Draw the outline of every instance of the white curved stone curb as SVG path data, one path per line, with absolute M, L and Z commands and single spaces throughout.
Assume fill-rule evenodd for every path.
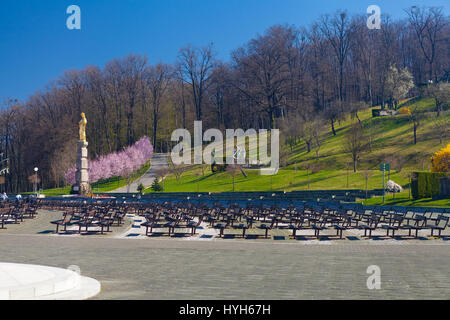
M 87 299 L 99 293 L 101 289 L 101 285 L 97 280 L 81 276 L 76 272 L 66 269 L 36 265 L 8 263 L 0 263 L 0 300 L 31 300 L 68 299 L 72 300 L 77 299 Z

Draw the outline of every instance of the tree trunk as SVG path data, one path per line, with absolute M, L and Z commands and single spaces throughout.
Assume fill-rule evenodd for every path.
M 307 148 L 307 153 L 310 153 L 311 151 L 311 143 L 305 140 L 305 141 Z
M 333 135 L 336 136 L 336 133 L 334 125 L 334 119 L 330 119 L 332 132 Z
M 417 132 L 416 134 L 417 130 L 417 126 L 415 121 L 414 124 L 414 145 L 418 144 L 417 143 Z
M 152 138 L 154 148 L 156 148 L 157 133 L 158 121 L 158 107 L 156 102 L 154 103 L 153 118 L 153 140 Z

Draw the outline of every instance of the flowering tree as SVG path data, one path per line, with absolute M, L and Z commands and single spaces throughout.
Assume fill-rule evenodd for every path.
M 399 101 L 414 87 L 413 77 L 410 73 L 407 68 L 399 69 L 393 65 L 391 65 L 387 74 L 386 79 L 386 87 L 385 89 L 387 94 L 390 99 L 390 106 L 396 109 Z
M 385 188 L 390 192 L 394 193 L 393 194 L 394 199 L 395 197 L 395 193 L 399 193 L 399 192 L 403 191 L 403 188 L 399 185 L 394 182 L 395 181 L 389 180 L 386 184 Z
M 394 181 L 390 180 L 386 183 L 386 189 L 391 192 L 396 193 L 401 192 L 403 190 L 401 186 L 395 183 Z
M 114 152 L 107 155 L 101 156 L 96 159 L 89 162 L 89 177 L 90 183 L 93 183 L 103 179 L 107 179 L 116 176 L 129 176 L 134 171 L 138 169 L 143 165 L 151 158 L 153 151 L 153 147 L 148 137 L 144 136 L 133 145 L 127 147 L 123 150 L 118 152 Z M 65 175 L 65 179 L 67 183 L 72 185 L 76 183 L 75 175 L 76 173 L 76 166 L 74 166 L 68 170 Z

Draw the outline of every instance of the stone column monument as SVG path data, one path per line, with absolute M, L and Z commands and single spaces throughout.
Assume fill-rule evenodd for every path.
M 88 159 L 88 143 L 86 140 L 86 128 L 87 120 L 83 112 L 81 115 L 82 118 L 79 123 L 79 131 L 80 139 L 77 143 L 77 151 L 76 174 L 76 183 L 74 187 L 74 191 L 78 192 L 78 194 L 86 195 L 91 193 L 91 188 L 89 182 L 89 175 L 88 168 L 89 170 Z

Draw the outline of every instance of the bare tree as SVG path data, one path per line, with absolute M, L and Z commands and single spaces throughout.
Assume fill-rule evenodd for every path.
M 192 91 L 193 103 L 195 107 L 196 117 L 197 121 L 202 119 L 202 112 L 204 96 L 207 89 L 210 84 L 210 79 L 214 62 L 215 55 L 213 51 L 213 45 L 211 44 L 201 48 L 196 48 L 189 45 L 179 50 L 178 58 L 181 69 L 183 80 L 191 86 Z
M 363 171 L 363 175 L 365 182 L 365 198 L 367 201 L 368 197 L 368 182 L 370 178 L 373 174 L 373 172 L 371 170 L 367 169 Z
M 409 108 L 409 119 L 413 126 L 413 143 L 416 144 L 417 144 L 417 131 L 420 125 L 421 125 L 421 121 L 423 116 L 423 112 L 419 109 L 417 105 L 414 105 Z
M 161 179 L 162 185 L 163 191 L 164 189 L 164 182 L 165 178 L 169 173 L 170 172 L 169 168 L 165 167 L 162 167 L 155 170 L 155 173 L 156 177 Z
M 178 164 L 172 164 L 171 168 L 169 169 L 172 174 L 174 174 L 177 181 L 178 182 L 179 182 L 182 175 L 186 170 L 187 168 L 187 166 L 183 164 L 176 165 Z
M 235 176 L 239 174 L 241 171 L 238 165 L 233 164 L 226 166 L 226 172 L 230 175 L 232 176 L 233 186 L 233 192 L 235 192 Z
M 369 146 L 368 139 L 363 129 L 359 124 L 355 123 L 350 126 L 350 127 L 346 133 L 344 143 L 343 149 L 345 153 L 350 153 L 353 164 L 353 169 L 355 173 L 357 170 L 357 163 L 360 159 L 361 155 L 369 150 Z
M 300 136 L 301 136 L 302 118 L 297 114 L 294 115 L 286 119 L 281 122 L 281 127 L 282 137 L 284 138 L 284 142 L 290 147 L 290 151 L 292 152 L 294 147 L 297 143 Z
M 348 55 L 351 44 L 351 22 L 348 14 L 344 11 L 338 11 L 332 16 L 326 15 L 322 17 L 319 26 L 320 30 L 332 47 L 334 55 L 335 56 L 338 68 L 338 80 L 339 100 L 344 102 L 344 65 Z
M 151 66 L 146 69 L 145 76 L 145 81 L 148 88 L 151 94 L 153 109 L 153 125 L 152 142 L 154 147 L 156 147 L 157 143 L 158 122 L 160 117 L 160 107 L 161 101 L 166 91 L 171 80 L 172 74 L 171 66 L 164 64 L 160 63 L 155 66 Z M 147 128 L 145 131 L 147 132 Z
M 123 77 L 123 82 L 122 84 L 124 92 L 127 123 L 126 130 L 126 140 L 128 145 L 130 145 L 136 141 L 134 123 L 135 107 L 138 103 L 139 96 L 142 89 L 142 84 L 143 74 L 147 64 L 147 59 L 139 55 L 129 55 L 121 61 Z
M 438 115 L 433 113 L 432 112 L 431 117 L 433 120 L 433 127 L 435 131 L 439 138 L 439 143 L 442 144 L 445 139 L 450 135 L 450 117 L 445 114 L 449 114 L 446 111 L 443 117 L 439 117 Z
M 409 185 L 409 200 L 411 200 L 411 187 L 412 181 L 413 171 L 412 169 L 402 170 L 402 176 L 408 179 Z
M 87 86 L 92 99 L 97 107 L 101 110 L 100 115 L 102 128 L 104 133 L 106 148 L 106 152 L 113 152 L 113 142 L 111 137 L 110 122 L 110 114 L 113 112 L 110 112 L 110 101 L 108 91 L 108 82 L 106 78 L 106 74 L 98 67 L 88 67 L 86 70 Z
M 86 86 L 86 82 L 84 79 L 85 73 L 82 71 L 74 70 L 70 70 L 65 72 L 58 80 L 58 84 L 62 85 L 65 89 L 69 98 L 70 104 L 72 108 L 72 113 L 79 115 L 82 111 L 81 109 L 84 101 L 83 100 L 85 96 Z
M 416 35 L 419 46 L 424 57 L 428 64 L 429 80 L 437 81 L 436 73 L 434 69 L 434 65 L 437 52 L 441 49 L 440 45 L 444 39 L 444 35 L 440 32 L 446 28 L 447 21 L 443 13 L 443 9 L 437 7 L 421 8 L 413 6 L 405 10 L 409 18 L 409 21 Z
M 291 47 L 296 35 L 292 28 L 287 28 L 280 26 L 274 26 L 268 30 L 264 35 L 252 40 L 245 46 L 234 51 L 232 57 L 238 71 L 233 82 L 235 86 L 244 97 L 252 104 L 257 106 L 259 110 L 267 114 L 269 122 L 269 128 L 274 128 L 274 123 L 276 114 L 286 102 L 286 93 L 290 78 L 286 48 Z
M 309 176 L 311 168 L 311 163 L 309 162 L 305 162 L 302 166 L 302 168 L 306 170 L 307 176 L 307 187 L 309 191 L 310 188 L 310 181 Z
M 311 132 L 313 139 L 313 145 L 316 153 L 316 157 L 318 161 L 319 159 L 320 153 L 320 149 L 322 145 L 323 140 L 322 139 L 322 134 L 321 130 L 323 126 L 323 121 L 320 117 L 314 121 L 313 122 L 311 126 Z
M 442 83 L 436 84 L 429 84 L 426 88 L 425 92 L 435 100 L 436 108 L 436 116 L 439 117 L 442 110 L 449 109 L 450 103 L 450 83 L 440 82 Z

